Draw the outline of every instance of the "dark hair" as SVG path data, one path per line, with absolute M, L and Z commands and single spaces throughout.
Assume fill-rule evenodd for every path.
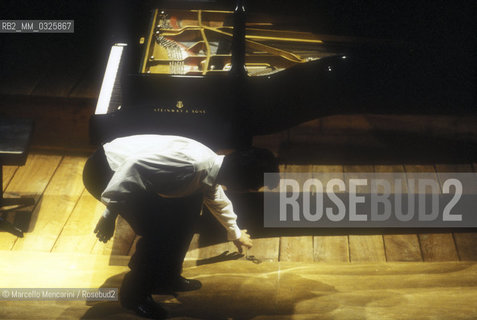
M 222 165 L 223 175 L 225 185 L 242 189 L 257 189 L 265 185 L 264 182 L 264 173 L 279 173 L 278 160 L 270 150 L 252 147 L 247 149 L 238 150 L 226 156 Z M 274 188 L 278 183 L 278 179 L 266 179 L 274 181 L 268 181 L 267 187 Z

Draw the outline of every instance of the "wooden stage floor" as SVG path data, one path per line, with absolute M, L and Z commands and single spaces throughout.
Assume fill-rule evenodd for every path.
M 272 237 L 261 237 L 254 240 L 254 247 L 235 262 L 236 256 L 223 253 L 236 251 L 217 225 L 212 225 L 208 232 L 218 233 L 213 242 L 209 235 L 195 234 L 185 264 L 185 275 L 199 279 L 205 284 L 202 290 L 177 296 L 157 296 L 158 301 L 162 301 L 173 319 L 477 319 L 477 233 L 467 230 L 403 230 L 383 232 L 379 230 L 364 233 L 355 231 L 333 233 L 317 231 L 312 234 L 288 234 Z M 114 239 L 106 244 L 97 241 L 92 231 L 104 207 L 85 191 L 82 181 L 82 169 L 87 157 L 74 155 L 31 153 L 24 167 L 4 167 L 4 189 L 7 195 L 34 196 L 36 202 L 25 237 L 20 239 L 6 232 L 0 232 L 0 288 L 103 287 L 119 286 L 130 255 L 134 252 L 136 236 L 124 220 L 119 219 Z M 135 319 L 134 315 L 120 308 L 116 302 L 102 303 L 78 302 L 0 301 L 0 319 L 73 319 L 88 318 Z M 475 164 L 391 165 L 283 165 L 282 170 L 286 172 L 337 172 L 345 175 L 350 172 L 433 172 L 438 177 L 440 172 L 466 172 L 475 170 Z M 15 222 L 24 226 L 28 214 L 16 214 Z M 263 263 L 256 264 L 246 259 L 252 255 Z

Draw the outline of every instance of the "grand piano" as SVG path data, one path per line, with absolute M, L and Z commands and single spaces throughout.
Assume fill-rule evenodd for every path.
M 386 114 L 443 114 L 476 113 L 468 105 L 449 98 L 446 78 L 441 86 L 440 70 L 425 65 L 426 51 L 421 55 L 406 43 L 381 39 L 324 35 L 305 28 L 295 28 L 295 23 L 289 16 L 285 22 L 267 15 L 246 13 L 240 0 L 229 10 L 206 8 L 185 8 L 158 7 L 151 11 L 148 25 L 132 41 L 118 42 L 112 45 L 96 110 L 90 121 L 91 136 L 94 142 L 103 143 L 120 136 L 149 133 L 170 134 L 190 137 L 202 142 L 215 150 L 240 148 L 251 144 L 254 136 L 275 133 L 315 118 L 337 114 L 365 113 Z M 243 224 L 255 235 L 276 235 L 277 230 L 263 229 L 263 193 L 228 194 Z M 369 153 L 367 149 L 360 148 L 347 157 L 341 156 L 338 163 L 344 163 L 349 157 L 354 165 L 361 154 Z M 306 145 L 306 158 L 313 161 L 313 149 L 318 149 L 320 161 L 327 161 L 322 149 Z M 403 149 L 394 147 L 390 156 L 394 159 Z M 287 163 L 286 152 L 279 151 L 281 162 Z M 292 145 L 289 153 L 300 155 L 301 149 L 294 149 Z
M 334 114 L 360 113 L 453 114 L 470 110 L 459 110 L 439 97 L 426 74 L 414 72 L 422 68 L 421 61 L 414 59 L 407 44 L 395 41 L 322 35 L 305 30 L 298 30 L 267 15 L 247 14 L 244 1 L 236 0 L 231 10 L 193 8 L 193 2 L 188 3 L 191 8 L 155 8 L 149 11 L 150 19 L 142 34 L 127 42 L 114 44 L 111 49 L 95 113 L 90 120 L 91 139 L 97 143 L 103 143 L 119 136 L 143 133 L 177 134 L 194 138 L 216 148 L 236 148 L 249 145 L 253 136 L 272 133 L 318 117 Z

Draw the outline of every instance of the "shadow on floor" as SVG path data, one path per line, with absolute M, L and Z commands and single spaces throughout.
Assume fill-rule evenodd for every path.
M 332 286 L 319 281 L 306 278 L 294 272 L 284 272 L 279 278 L 278 265 L 274 264 L 262 264 L 258 266 L 251 263 L 238 262 L 209 264 L 189 270 L 189 276 L 198 279 L 203 282 L 203 287 L 197 291 L 181 293 L 176 296 L 168 295 L 155 295 L 154 299 L 162 305 L 168 312 L 171 318 L 212 319 L 250 319 L 261 316 L 279 317 L 294 314 L 296 304 L 302 301 L 314 299 L 323 296 L 336 294 L 337 290 Z M 121 308 L 118 302 L 101 302 L 88 304 L 92 306 L 83 315 L 80 319 L 137 319 L 130 311 Z M 106 280 L 102 287 L 117 287 L 125 274 L 121 273 Z M 326 305 L 326 312 L 330 312 L 340 305 L 331 303 Z

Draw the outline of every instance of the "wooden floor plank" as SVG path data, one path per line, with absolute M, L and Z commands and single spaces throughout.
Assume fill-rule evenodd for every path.
M 30 153 L 24 166 L 18 168 L 13 178 L 10 182 L 6 190 L 6 194 L 14 194 L 33 197 L 37 203 L 59 164 L 63 156 L 38 154 Z M 16 242 L 17 237 L 9 233 L 4 232 L 0 232 L 0 250 L 11 250 Z
M 279 261 L 299 261 L 308 262 L 313 261 L 314 257 L 313 248 L 313 236 L 289 236 L 280 238 L 280 244 Z M 284 177 L 292 177 L 297 180 L 301 188 L 306 179 L 312 178 L 312 165 L 294 165 L 286 164 L 285 168 Z M 293 176 L 296 174 L 302 174 L 299 176 Z
M 2 171 L 3 171 L 3 175 L 2 182 L 3 180 L 2 190 L 5 190 L 13 177 L 15 173 L 18 168 L 17 166 L 3 166 Z
M 452 233 L 440 233 L 438 234 L 426 233 L 419 234 L 419 239 L 422 255 L 424 261 L 449 261 L 458 260 L 457 251 Z M 410 178 L 416 177 L 417 174 L 422 173 L 428 173 L 431 175 L 427 178 L 434 179 L 438 182 L 439 180 L 434 166 L 430 165 L 405 165 L 405 169 L 407 177 Z
M 105 206 L 86 191 L 84 190 L 77 204 L 61 232 L 51 252 L 63 252 L 90 253 L 98 240 L 93 232 L 99 218 L 103 213 Z
M 477 261 L 477 232 L 455 232 L 453 234 L 458 256 L 460 260 L 467 261 Z M 473 164 L 451 164 L 453 165 L 445 164 L 437 164 L 436 167 L 437 174 L 444 172 L 458 172 L 456 173 L 474 172 Z M 477 190 L 468 190 L 472 192 L 476 192 Z M 442 179 L 439 180 L 442 186 Z
M 477 232 L 459 233 L 454 233 L 454 237 L 459 257 L 460 260 L 465 261 L 477 261 Z
M 385 262 L 386 258 L 384 248 L 383 235 L 349 235 L 349 240 L 350 262 Z
M 420 234 L 419 237 L 420 242 L 424 261 L 434 262 L 437 261 L 455 261 L 459 260 L 452 233 L 444 233 L 440 234 Z
M 349 240 L 347 235 L 328 235 L 324 236 L 314 236 L 313 239 L 314 261 L 323 262 L 349 262 L 349 245 L 348 247 Z M 313 177 L 319 179 L 322 183 L 325 190 L 326 186 L 330 179 L 335 178 L 343 179 L 343 165 L 313 165 L 312 167 Z
M 338 262 L 349 262 L 349 248 L 348 243 L 349 241 L 348 236 L 313 236 L 314 245 L 313 243 L 314 253 L 314 261 L 321 262 L 333 263 Z
M 25 165 L 18 168 L 6 191 L 8 193 L 18 194 L 28 196 L 39 197 L 50 180 L 62 158 L 60 155 L 48 155 L 35 153 L 31 153 L 28 157 Z
M 422 255 L 417 234 L 390 234 L 388 235 L 383 235 L 386 259 L 388 261 L 422 261 Z M 392 173 L 392 176 L 388 177 L 391 179 L 398 177 L 404 180 L 405 176 L 405 171 L 403 165 L 375 165 L 374 168 L 376 173 Z M 404 185 L 401 191 L 404 193 L 407 192 L 407 185 Z M 391 183 L 391 193 L 395 192 L 393 183 Z
M 381 234 L 373 234 L 371 235 L 349 235 L 349 249 L 350 255 L 349 257 L 351 262 L 383 262 L 386 260 L 385 255 L 383 238 Z M 371 165 L 347 165 L 343 167 L 345 180 L 356 178 L 359 178 L 359 173 L 373 173 L 375 168 Z M 369 184 L 365 186 L 359 187 L 358 186 L 357 193 L 363 192 L 367 193 L 371 192 Z
M 289 236 L 285 237 L 280 237 L 280 250 L 279 261 L 288 261 L 311 262 L 314 260 L 313 247 L 313 236 Z
M 385 248 L 386 259 L 388 262 L 413 261 L 422 261 L 422 255 L 418 235 L 416 234 L 395 234 L 391 235 L 383 235 Z
M 272 238 L 264 238 L 252 239 L 253 243 L 253 247 L 247 250 L 248 257 L 253 256 L 261 261 L 270 261 L 274 262 L 278 261 L 279 257 L 280 237 L 274 237 Z
M 42 251 L 51 251 L 60 233 L 73 210 L 80 196 L 84 189 L 82 178 L 83 167 L 86 160 L 86 157 L 65 156 L 62 160 L 42 196 L 42 200 L 36 207 L 33 213 L 29 232 L 25 234 L 25 238 L 19 238 L 14 246 L 13 250 Z

